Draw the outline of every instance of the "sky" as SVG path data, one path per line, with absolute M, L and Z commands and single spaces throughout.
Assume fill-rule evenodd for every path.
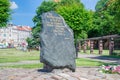
M 13 12 L 12 13 L 12 18 L 10 22 L 11 23 L 15 24 L 16 25 L 20 25 L 33 27 L 34 25 L 33 21 L 32 20 L 33 18 L 36 14 L 36 10 L 39 5 L 40 7 L 41 2 L 45 0 L 11 0 L 11 7 L 9 8 L 11 8 Z M 95 6 L 98 0 L 81 0 L 81 1 L 85 6 L 86 9 L 91 10 L 95 10 Z

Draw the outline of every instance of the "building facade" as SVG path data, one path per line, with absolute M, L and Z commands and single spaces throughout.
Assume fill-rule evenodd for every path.
M 31 37 L 31 32 L 32 28 L 28 26 L 16 26 L 12 24 L 8 24 L 7 27 L 4 27 L 0 28 L 0 43 L 7 43 L 13 45 L 14 47 L 17 46 L 17 45 L 22 43 L 23 42 L 27 43 L 26 42 L 26 39 L 29 37 Z

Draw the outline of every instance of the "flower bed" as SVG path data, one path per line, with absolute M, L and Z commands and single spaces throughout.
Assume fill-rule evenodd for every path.
M 99 70 L 101 72 L 105 73 L 114 74 L 115 73 L 120 74 L 120 65 L 107 65 L 109 66 L 102 65 Z

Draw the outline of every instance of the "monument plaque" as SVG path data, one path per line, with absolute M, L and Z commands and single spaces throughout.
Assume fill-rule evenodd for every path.
M 45 68 L 46 69 L 51 70 L 56 69 L 67 68 L 73 71 L 74 73 L 75 69 L 75 50 L 74 41 L 73 32 L 68 26 L 65 22 L 63 18 L 59 15 L 53 11 L 51 11 L 49 12 L 43 13 L 41 17 L 42 17 L 42 26 L 40 36 L 40 43 L 41 41 L 40 46 L 41 47 L 40 60 L 43 64 L 44 62 Z

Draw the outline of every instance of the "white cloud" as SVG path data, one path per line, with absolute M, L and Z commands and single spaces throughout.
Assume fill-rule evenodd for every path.
M 18 5 L 14 2 L 10 2 L 11 6 L 9 7 L 12 9 L 17 9 L 18 7 Z

